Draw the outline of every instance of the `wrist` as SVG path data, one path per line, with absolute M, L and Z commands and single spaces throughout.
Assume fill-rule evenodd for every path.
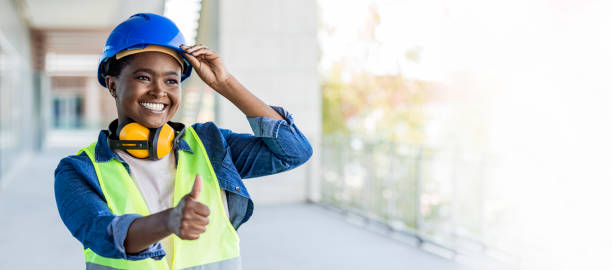
M 224 78 L 220 80 L 216 81 L 210 85 L 215 91 L 221 94 L 231 90 L 233 83 L 235 80 L 234 76 L 230 74 Z
M 171 231 L 169 226 L 168 226 L 171 214 L 171 213 L 174 208 L 170 208 L 160 212 L 161 224 L 164 230 L 164 234 L 172 234 L 172 231 Z
M 167 227 L 168 232 L 178 235 L 180 231 L 181 220 L 182 220 L 183 209 L 185 205 L 184 199 L 182 199 L 176 207 L 167 210 L 166 218 L 165 219 L 166 229 Z

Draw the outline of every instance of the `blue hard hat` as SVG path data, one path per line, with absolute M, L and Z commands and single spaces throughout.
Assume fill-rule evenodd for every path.
M 120 51 L 131 49 L 144 48 L 150 45 L 155 45 L 167 47 L 177 51 L 184 62 L 184 67 L 181 77 L 181 82 L 191 75 L 192 66 L 182 55 L 185 51 L 179 47 L 185 43 L 184 37 L 176 25 L 169 19 L 160 15 L 149 13 L 139 13 L 133 15 L 113 29 L 107 40 L 102 54 L 99 61 L 98 70 L 98 80 L 101 85 L 106 87 L 103 66 Z

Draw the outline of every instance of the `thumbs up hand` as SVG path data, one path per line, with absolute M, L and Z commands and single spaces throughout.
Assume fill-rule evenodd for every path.
M 200 175 L 196 175 L 192 191 L 184 196 L 176 207 L 171 210 L 168 219 L 167 225 L 170 231 L 183 240 L 194 240 L 199 238 L 200 234 L 204 233 L 209 222 L 208 216 L 210 215 L 210 210 L 206 205 L 199 202 L 197 200 L 202 189 L 202 180 Z

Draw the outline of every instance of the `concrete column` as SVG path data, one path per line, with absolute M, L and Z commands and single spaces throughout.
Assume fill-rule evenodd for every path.
M 84 110 L 84 123 L 86 128 L 98 129 L 101 124 L 100 120 L 101 120 L 100 114 L 101 115 L 100 105 L 101 105 L 100 99 L 101 89 L 98 84 L 97 78 L 93 76 L 85 78 L 85 91 Z
M 258 1 L 236 0 L 225 1 L 205 1 L 204 5 L 217 6 L 218 10 L 212 10 L 218 17 L 216 23 L 209 23 L 209 27 L 217 27 L 216 31 L 209 31 L 216 40 L 210 40 L 210 45 L 220 53 L 230 71 L 251 91 L 268 104 L 282 106 L 293 114 L 296 124 L 312 143 L 316 153 L 307 164 L 292 171 L 260 179 L 244 180 L 257 203 L 273 203 L 302 202 L 310 199 L 318 200 L 318 148 L 321 130 L 321 119 L 320 88 L 317 69 L 318 59 L 316 1 L 304 0 L 266 0 Z M 233 104 L 221 97 L 217 103 L 217 121 L 219 125 L 237 132 L 252 132 L 244 115 Z

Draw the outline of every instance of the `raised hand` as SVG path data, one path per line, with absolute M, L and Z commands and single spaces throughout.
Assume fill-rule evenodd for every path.
M 203 45 L 187 46 L 182 45 L 181 48 L 187 52 L 182 54 L 191 64 L 201 79 L 212 88 L 231 102 L 248 117 L 267 117 L 279 120 L 285 120 L 282 116 L 250 92 L 233 76 L 229 72 L 224 65 L 220 57 L 217 53 Z
M 205 46 L 201 45 L 187 46 L 181 44 L 181 49 L 185 50 L 188 53 L 182 53 L 191 64 L 196 72 L 203 81 L 217 91 L 217 85 L 224 83 L 230 78 L 230 74 L 225 67 L 220 57 L 217 53 Z

